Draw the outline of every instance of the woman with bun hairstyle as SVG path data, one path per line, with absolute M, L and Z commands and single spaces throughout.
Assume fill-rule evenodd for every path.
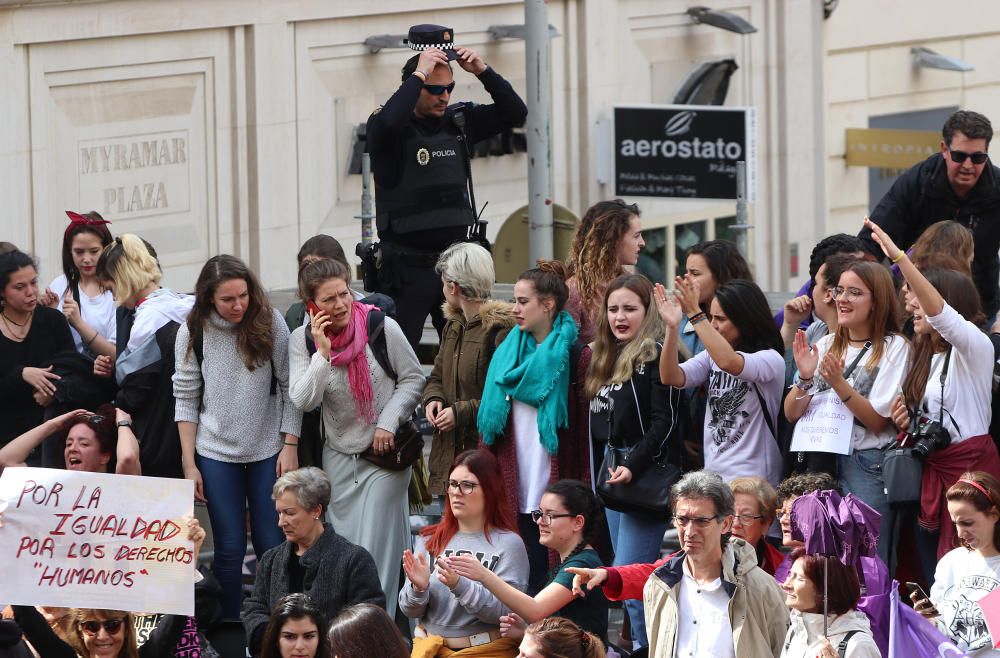
M 606 654 L 605 649 L 600 639 L 591 633 L 583 630 L 571 621 L 561 617 L 550 617 L 532 624 L 527 628 L 517 658 L 603 658 Z
M 962 272 L 946 269 L 919 270 L 880 227 L 867 220 L 872 236 L 890 259 L 896 262 L 907 284 L 905 299 L 913 314 L 914 335 L 911 344 L 909 368 L 902 384 L 903 396 L 897 396 L 892 405 L 893 422 L 899 432 L 912 432 L 911 421 L 915 418 L 924 423 L 940 421 L 948 443 L 938 445 L 923 458 L 921 498 L 917 544 L 926 575 L 931 579 L 936 562 L 954 546 L 954 529 L 947 515 L 946 493 L 963 472 L 974 468 L 1000 478 L 1000 456 L 989 433 L 994 357 L 992 341 L 978 328 L 985 316 L 981 312 L 979 295 L 972 280 Z
M 55 308 L 64 314 L 70 326 L 76 348 L 82 354 L 114 356 L 116 352 L 116 307 L 113 294 L 101 286 L 96 274 L 97 263 L 104 248 L 112 242 L 112 235 L 107 227 L 110 223 L 95 211 L 82 214 L 71 211 L 65 211 L 71 222 L 64 232 L 62 248 L 62 263 L 63 273 L 51 282 L 48 289 Z
M 51 358 L 58 353 L 74 349 L 73 339 L 65 318 L 60 312 L 39 304 L 38 273 L 34 260 L 28 254 L 15 250 L 0 255 L 0 418 L 4 419 L 0 427 L 0 446 L 41 424 L 47 407 L 53 403 L 61 377 L 52 371 Z M 29 465 L 41 465 L 41 451 L 36 451 L 29 460 Z
M 889 505 L 881 469 L 885 448 L 895 441 L 897 431 L 892 422 L 892 405 L 903 380 L 909 354 L 909 344 L 900 333 L 898 297 L 889 270 L 880 264 L 860 260 L 849 264 L 840 276 L 839 284 L 831 292 L 837 306 L 837 331 L 822 338 L 812 348 L 808 345 L 803 330 L 797 333 L 792 345 L 798 373 L 783 403 L 788 421 L 796 422 L 803 416 L 816 395 L 831 390 L 853 416 L 850 454 L 837 456 L 838 478 L 845 493 L 853 493 L 881 514 L 879 534 L 879 556 L 892 571 L 891 557 L 896 513 Z
M 514 286 L 514 316 L 516 324 L 491 358 L 478 413 L 478 426 L 483 442 L 497 455 L 503 475 L 509 509 L 517 515 L 519 528 L 527 549 L 531 568 L 528 593 L 536 594 L 545 583 L 549 564 L 547 549 L 539 543 L 538 528 L 530 514 L 537 508 L 546 486 L 559 479 L 578 479 L 588 483 L 591 478 L 591 455 L 587 432 L 586 401 L 583 384 L 591 352 L 577 343 L 578 330 L 573 318 L 564 309 L 568 293 L 563 265 L 557 261 L 540 261 L 537 267 L 523 272 Z
M 600 315 L 601 305 L 607 284 L 610 280 L 625 273 L 625 266 L 636 266 L 640 252 L 645 245 L 642 235 L 640 211 L 636 204 L 627 204 L 620 199 L 597 202 L 587 210 L 580 222 L 574 237 L 567 263 L 567 272 L 570 278 L 566 282 L 569 292 L 566 309 L 579 326 L 579 339 L 585 343 L 590 343 L 603 319 Z
M 681 414 L 681 390 L 661 383 L 659 368 L 663 324 L 653 299 L 653 284 L 642 275 L 625 274 L 610 282 L 602 305 L 603 317 L 592 345 L 593 353 L 586 380 L 586 393 L 589 399 L 589 426 L 593 445 L 595 470 L 600 468 L 606 451 L 615 449 L 621 457 L 621 464 L 608 479 L 608 483 L 627 486 L 655 463 L 682 465 L 679 423 Z M 637 511 L 623 512 L 607 509 L 606 513 L 615 555 L 614 565 L 652 562 L 657 559 L 668 523 Z M 631 624 L 633 644 L 636 648 L 647 645 L 642 602 L 625 601 Z
M 410 658 L 411 653 L 399 629 L 383 608 L 369 603 L 360 603 L 346 607 L 331 621 L 329 629 L 329 639 L 333 654 L 338 658 L 367 658 L 374 656 L 381 658 Z
M 302 413 L 291 403 L 288 392 L 288 329 L 278 310 L 273 309 L 257 278 L 238 257 L 218 254 L 205 262 L 195 286 L 195 304 L 185 324 L 178 329 L 175 344 L 175 373 L 173 377 L 175 416 L 180 438 L 184 476 L 194 482 L 196 500 L 206 501 L 214 535 L 213 570 L 222 586 L 224 615 L 230 619 L 238 619 L 242 594 L 242 571 L 247 541 L 247 509 L 255 555 L 260 555 L 283 541 L 270 491 L 278 477 L 297 468 L 297 447 Z
M 98 260 L 96 274 L 102 285 L 114 294 L 116 302 L 122 307 L 117 328 L 117 359 L 98 355 L 94 365 L 94 374 L 101 376 L 114 376 L 119 389 L 114 404 L 131 415 L 133 430 L 141 446 L 140 459 L 143 475 L 159 477 L 182 477 L 180 440 L 175 420 L 175 403 L 172 380 L 175 369 L 175 339 L 179 327 L 185 323 L 194 303 L 194 297 L 178 294 L 160 285 L 162 274 L 153 248 L 137 235 L 126 234 L 117 238 L 106 247 Z
M 763 292 L 750 280 L 734 279 L 716 290 L 708 314 L 701 310 L 699 282 L 694 276 L 676 277 L 674 294 L 670 296 L 660 284 L 655 287 L 655 297 L 659 312 L 667 328 L 659 367 L 661 380 L 667 385 L 689 388 L 707 384 L 709 409 L 704 422 L 705 469 L 717 472 L 726 482 L 738 477 L 760 475 L 774 486 L 780 480 L 782 461 L 776 438 L 777 414 L 784 386 L 783 342 Z M 706 349 L 684 363 L 678 364 L 679 327 L 685 314 Z

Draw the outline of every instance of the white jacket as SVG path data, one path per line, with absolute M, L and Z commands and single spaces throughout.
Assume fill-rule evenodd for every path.
M 848 643 L 845 658 L 883 658 L 872 636 L 868 618 L 860 611 L 852 610 L 840 616 L 832 614 L 828 615 L 828 638 L 836 651 L 847 633 L 851 631 L 859 631 L 852 636 Z M 790 624 L 780 658 L 812 658 L 820 654 L 823 632 L 823 615 L 819 613 L 803 613 L 796 610 L 790 610 Z

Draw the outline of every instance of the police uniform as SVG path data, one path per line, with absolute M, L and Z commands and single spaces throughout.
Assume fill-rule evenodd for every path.
M 419 118 L 413 113 L 424 83 L 418 75 L 410 75 L 384 105 L 370 116 L 367 127 L 367 142 L 375 184 L 376 217 L 382 264 L 378 277 L 377 290 L 393 297 L 397 306 L 396 318 L 412 347 L 418 345 L 428 313 L 440 335 L 444 323 L 441 306 L 444 302 L 441 279 L 433 270 L 439 254 L 451 244 L 469 239 L 469 229 L 476 222 L 469 191 L 467 146 L 524 123 L 528 109 L 510 84 L 489 66 L 478 77 L 495 102 L 487 105 L 460 104 L 449 106 L 443 117 Z M 445 46 L 451 60 L 455 57 L 449 45 L 430 37 L 421 43 L 438 47 Z M 418 28 L 433 28 L 450 38 L 451 30 L 438 26 L 417 26 L 410 31 L 411 42 Z

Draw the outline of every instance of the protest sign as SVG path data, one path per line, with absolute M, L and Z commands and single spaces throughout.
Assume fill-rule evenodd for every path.
M 193 514 L 193 484 L 190 480 L 141 477 L 22 467 L 5 469 L 0 479 L 0 506 L 3 510 L 3 526 L 0 530 L 0 561 L 4 566 L 4 576 L 0 585 L 0 601 L 6 604 L 62 606 L 192 615 L 194 606 L 193 585 L 196 560 L 192 542 L 187 540 L 186 517 Z
M 813 452 L 825 452 L 846 455 L 850 454 L 854 416 L 831 388 L 813 396 L 804 414 L 796 423 L 790 448 L 792 451 Z

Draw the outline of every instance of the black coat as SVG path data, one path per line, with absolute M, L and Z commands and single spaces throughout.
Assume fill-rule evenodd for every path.
M 901 249 L 908 249 L 928 226 L 941 220 L 956 220 L 973 231 L 975 249 L 972 270 L 973 279 L 979 292 L 987 317 L 992 317 L 1000 304 L 1000 295 L 998 291 L 1000 236 L 1000 168 L 988 163 L 976 185 L 965 198 L 959 199 L 951 188 L 946 175 L 946 164 L 941 154 L 935 154 L 901 175 L 871 213 L 870 218 L 883 229 Z M 871 237 L 871 231 L 866 227 L 859 234 L 869 252 L 881 259 L 885 255 Z
M 375 563 L 368 551 L 338 535 L 328 524 L 322 535 L 299 559 L 303 572 L 303 592 L 313 599 L 329 620 L 335 617 L 343 607 L 358 603 L 371 603 L 384 608 L 386 604 Z M 249 648 L 253 655 L 259 655 L 261 641 L 272 611 L 281 599 L 291 592 L 288 565 L 293 545 L 287 541 L 265 552 L 257 568 L 253 594 L 243 602 L 241 617 L 246 632 Z

